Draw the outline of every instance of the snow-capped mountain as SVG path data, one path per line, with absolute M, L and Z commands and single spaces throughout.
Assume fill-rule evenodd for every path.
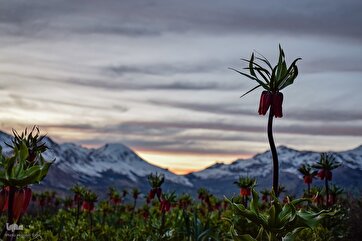
M 272 157 L 270 151 L 258 154 L 249 159 L 239 159 L 230 164 L 217 163 L 201 171 L 182 176 L 173 173 L 145 161 L 129 148 L 119 143 L 108 144 L 96 149 L 91 149 L 70 143 L 59 144 L 46 137 L 45 140 L 49 149 L 45 154 L 47 160 L 55 160 L 47 176 L 40 185 L 35 185 L 34 189 L 54 189 L 60 192 L 66 192 L 76 183 L 82 184 L 102 193 L 110 186 L 121 188 L 139 187 L 144 192 L 148 190 L 147 176 L 151 173 L 162 173 L 166 176 L 165 189 L 183 192 L 196 193 L 198 188 L 205 187 L 215 194 L 222 196 L 236 194 L 239 190 L 233 183 L 240 176 L 256 177 L 257 181 L 257 189 L 270 188 L 272 180 Z M 309 151 L 299 151 L 281 145 L 277 149 L 280 165 L 280 184 L 284 185 L 289 193 L 301 193 L 305 187 L 298 169 L 302 163 L 315 163 L 320 157 L 320 153 Z M 362 146 L 351 150 L 339 152 L 331 152 L 338 162 L 342 162 L 342 166 L 333 171 L 333 183 L 341 186 L 350 191 L 362 191 Z M 4 142 L 11 143 L 12 136 L 0 131 L 0 143 L 5 154 L 11 152 L 10 148 L 4 145 Z M 323 185 L 322 181 L 315 180 L 314 184 Z
M 71 143 L 58 144 L 47 137 L 44 140 L 49 148 L 45 154 L 45 158 L 50 161 L 55 159 L 54 163 L 50 169 L 49 173 L 40 186 L 54 189 L 65 192 L 76 183 L 80 183 L 92 187 L 97 190 L 106 189 L 110 186 L 120 186 L 124 188 L 138 187 L 142 189 L 148 188 L 147 177 L 150 173 L 160 173 L 164 174 L 170 188 L 174 186 L 185 188 L 192 188 L 193 184 L 189 181 L 187 177 L 177 175 L 165 169 L 158 167 L 147 162 L 141 158 L 133 151 L 127 147 L 119 143 L 107 144 L 97 149 L 90 149 Z M 10 153 L 12 150 L 3 143 L 11 143 L 11 137 L 5 133 L 0 132 L 0 144 L 3 148 L 5 154 Z
M 224 192 L 232 193 L 229 186 L 240 176 L 256 177 L 258 184 L 257 189 L 270 188 L 272 177 L 272 156 L 270 150 L 261 154 L 258 154 L 249 159 L 239 159 L 230 164 L 224 164 L 218 163 L 198 172 L 187 175 L 189 179 L 196 184 L 195 187 L 206 185 L 212 187 L 213 191 L 217 193 L 221 190 Z M 296 193 L 300 193 L 303 189 L 302 176 L 297 169 L 304 163 L 312 164 L 319 160 L 320 153 L 308 151 L 299 151 L 283 146 L 277 148 L 279 160 L 280 183 L 285 186 L 289 192 Z M 352 150 L 340 152 L 330 152 L 335 158 L 339 162 L 343 165 L 334 171 L 333 183 L 343 186 L 349 190 L 362 190 L 362 145 Z M 321 181 L 315 180 L 313 183 L 323 185 Z M 233 186 L 234 192 L 238 190 Z

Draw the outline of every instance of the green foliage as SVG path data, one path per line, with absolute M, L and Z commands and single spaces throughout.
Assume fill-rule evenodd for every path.
M 47 148 L 44 143 L 40 143 L 43 138 L 39 136 L 39 129 L 36 129 L 38 132 L 33 136 L 34 127 L 32 131 L 27 135 L 27 130 L 20 135 L 15 131 L 13 131 L 15 136 L 12 141 L 13 145 L 6 144 L 13 149 L 13 155 L 9 157 L 3 156 L 1 147 L 0 149 L 0 185 L 17 187 L 20 188 L 24 187 L 30 184 L 36 184 L 43 180 L 47 174 L 50 167 L 53 162 L 48 162 L 44 160 L 42 154 Z
M 339 167 L 340 165 L 341 167 L 341 163 L 337 162 L 333 156 L 333 155 L 326 153 L 322 153 L 320 157 L 320 159 L 317 163 L 313 165 L 314 168 L 324 170 L 328 170 L 330 171 Z
M 161 186 L 164 182 L 165 179 L 163 174 L 154 173 L 156 174 L 150 173 L 152 174 L 148 175 L 148 179 L 149 183 L 152 188 L 157 188 L 161 187 Z
M 248 67 L 243 68 L 249 71 L 249 73 L 245 73 L 241 71 L 231 68 L 230 69 L 257 82 L 256 86 L 241 96 L 242 97 L 256 89 L 262 87 L 266 90 L 272 92 L 276 92 L 281 90 L 294 83 L 294 81 L 298 75 L 298 68 L 296 64 L 301 58 L 295 59 L 289 67 L 287 66 L 284 51 L 279 44 L 279 57 L 277 65 L 273 67 L 267 59 L 263 55 L 255 56 L 253 52 L 250 59 L 241 59 L 248 63 Z
M 242 204 L 238 204 L 231 201 L 230 202 L 236 215 L 240 215 L 259 227 L 259 232 L 256 238 L 254 239 L 249 235 L 239 235 L 231 225 L 231 232 L 234 237 L 240 240 L 261 240 L 265 235 L 270 240 L 292 240 L 299 231 L 306 228 L 315 228 L 320 220 L 329 215 L 332 216 L 337 212 L 330 210 L 322 210 L 315 212 L 311 210 L 301 209 L 297 210 L 296 206 L 302 204 L 300 203 L 311 201 L 308 199 L 297 199 L 282 205 L 273 193 L 271 194 L 272 198 L 271 206 L 265 211 L 260 211 L 259 198 L 258 193 L 254 190 L 252 190 L 252 195 L 253 197 L 250 204 L 250 208 L 245 208 Z
M 248 177 L 239 177 L 238 181 L 235 181 L 234 184 L 235 184 L 240 188 L 253 188 L 256 184 L 256 179 Z

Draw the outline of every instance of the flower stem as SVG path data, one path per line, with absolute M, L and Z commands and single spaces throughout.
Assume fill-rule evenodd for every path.
M 326 205 L 328 208 L 329 204 L 329 199 L 328 201 L 329 197 L 329 187 L 327 178 L 325 178 L 325 182 L 326 196 Z
M 273 160 L 273 188 L 274 192 L 277 197 L 279 196 L 278 188 L 279 172 L 279 164 L 278 157 L 274 141 L 273 136 L 273 128 L 272 130 L 273 124 L 273 103 L 271 103 L 269 114 L 268 125 L 267 127 L 268 137 L 269 142 Z
M 77 226 L 79 218 L 80 212 L 80 208 L 81 204 L 80 200 L 77 200 L 77 210 L 76 217 L 76 221 L 75 225 Z

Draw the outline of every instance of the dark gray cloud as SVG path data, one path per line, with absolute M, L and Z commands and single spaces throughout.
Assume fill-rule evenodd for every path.
M 200 112 L 210 113 L 217 114 L 228 115 L 243 116 L 241 115 L 256 116 L 257 114 L 257 110 L 250 110 L 243 108 L 241 104 L 233 104 L 227 103 L 213 104 L 180 102 L 168 100 L 150 100 L 147 102 L 157 105 L 178 108 Z M 337 122 L 352 121 L 358 121 L 362 120 L 362 111 L 356 110 L 357 111 L 345 110 L 321 109 L 317 110 L 311 109 L 299 109 L 301 108 L 290 111 L 285 111 L 285 118 L 288 118 L 288 120 L 313 121 L 333 121 Z
M 10 97 L 11 98 L 13 103 L 8 102 L 2 103 L 5 104 L 12 104 L 16 106 L 20 107 L 24 109 L 39 109 L 44 108 L 44 105 L 53 104 L 63 106 L 75 107 L 80 108 L 94 110 L 102 110 L 107 109 L 116 110 L 119 112 L 125 112 L 129 110 L 128 107 L 120 105 L 101 106 L 93 105 L 85 103 L 81 103 L 72 101 L 60 100 L 52 100 L 40 97 L 25 97 L 15 94 L 11 94 Z
M 150 128 L 154 128 L 158 129 L 165 128 L 179 128 L 184 130 L 191 129 L 218 130 L 223 131 L 232 131 L 258 133 L 265 132 L 265 127 L 263 126 L 240 124 L 220 123 L 210 122 L 141 122 L 130 122 L 125 124 L 129 125 L 144 126 Z M 326 124 L 314 125 L 305 125 L 305 123 L 302 125 L 284 125 L 276 126 L 275 128 L 279 133 L 288 134 L 314 135 L 337 136 L 362 136 L 362 130 L 358 124 L 345 126 L 345 125 Z
M 118 35 L 123 35 L 133 37 L 141 37 L 148 36 L 150 37 L 159 36 L 162 34 L 161 30 L 147 28 L 147 26 L 143 25 L 110 25 L 110 23 L 101 25 L 103 24 L 94 25 L 87 27 L 79 27 L 78 33 L 87 33 L 85 34 L 93 33 L 102 34 L 109 35 L 107 34 Z
M 218 122 L 186 121 L 182 122 L 178 121 L 171 122 L 163 121 L 133 121 L 131 122 L 126 122 L 116 125 L 100 126 L 100 127 L 84 125 L 80 125 L 79 128 L 85 130 L 87 129 L 92 130 L 97 133 L 117 133 L 121 134 L 124 132 L 128 134 L 143 132 L 144 135 L 157 136 L 155 135 L 166 137 L 182 133 L 183 131 L 196 129 L 207 130 L 230 131 L 234 132 L 265 133 L 265 127 L 260 125 L 244 124 L 234 123 L 236 124 Z M 354 125 L 347 125 L 339 124 L 341 125 L 325 123 L 323 124 L 306 125 L 303 122 L 303 125 L 293 124 L 280 124 L 275 126 L 276 132 L 286 134 L 314 135 L 333 136 L 362 136 L 362 130 L 358 124 Z M 49 125 L 43 127 L 55 127 L 67 129 L 69 125 L 56 125 L 58 126 Z M 77 128 L 77 125 L 71 125 L 71 128 Z
M 219 69 L 215 68 L 221 65 L 219 61 L 213 60 L 215 61 L 209 61 L 206 63 L 189 64 L 183 63 L 164 64 L 160 63 L 153 65 L 136 66 L 124 65 L 108 67 L 105 70 L 109 72 L 120 76 L 128 74 L 138 74 L 149 75 L 164 76 L 168 76 L 178 74 L 189 74 L 214 72 Z
M 120 91 L 136 90 L 140 91 L 149 90 L 229 90 L 241 85 L 236 85 L 221 83 L 217 83 L 210 81 L 205 82 L 193 81 L 168 81 L 165 83 L 160 83 L 161 81 L 156 83 L 149 81 L 150 82 L 143 81 L 145 82 L 134 80 L 114 80 L 110 81 L 92 80 L 85 80 L 75 79 L 68 82 L 74 85 L 89 86 L 98 88 L 115 90 Z
M 246 110 L 239 106 L 225 103 L 217 104 L 211 104 L 199 103 L 195 102 L 195 103 L 180 102 L 168 100 L 149 100 L 149 103 L 162 106 L 172 107 L 201 112 L 212 113 L 217 114 L 238 115 L 255 115 L 255 111 Z
M 2 23 L 28 27 L 35 23 L 45 23 L 51 20 L 56 22 L 55 26 L 61 26 L 82 33 L 105 33 L 138 36 L 163 32 L 188 31 L 216 33 L 261 32 L 284 32 L 294 34 L 326 35 L 341 38 L 350 38 L 360 41 L 362 33 L 360 26 L 361 20 L 362 3 L 358 0 L 332 1 L 314 1 L 310 0 L 300 1 L 281 1 L 277 2 L 265 0 L 254 2 L 235 0 L 221 2 L 217 0 L 189 1 L 172 0 L 168 1 L 120 1 L 114 0 L 100 1 L 76 1 L 72 0 L 62 1 L 58 0 L 46 1 L 24 1 L 10 1 L 2 2 L 0 13 Z

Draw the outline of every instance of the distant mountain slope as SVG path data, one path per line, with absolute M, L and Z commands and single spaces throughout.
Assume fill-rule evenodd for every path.
M 166 177 L 165 190 L 175 190 L 180 193 L 187 192 L 195 194 L 198 188 L 205 187 L 215 194 L 219 196 L 237 194 L 239 189 L 232 183 L 240 176 L 249 176 L 257 178 L 258 184 L 257 189 L 270 188 L 271 184 L 272 159 L 270 151 L 258 154 L 249 159 L 239 159 L 230 164 L 224 164 L 218 163 L 203 170 L 182 176 L 173 173 L 167 170 L 148 163 L 129 148 L 119 143 L 108 144 L 96 149 L 89 149 L 70 143 L 59 144 L 46 137 L 46 141 L 49 148 L 45 155 L 48 160 L 56 159 L 47 176 L 41 184 L 33 187 L 37 189 L 54 189 L 64 194 L 76 183 L 80 183 L 104 194 L 110 185 L 121 189 L 126 188 L 138 187 L 144 192 L 148 191 L 147 175 L 153 172 L 163 173 Z M 280 163 L 280 183 L 286 187 L 289 193 L 300 194 L 305 187 L 298 171 L 299 166 L 304 163 L 314 163 L 319 159 L 320 153 L 308 151 L 299 151 L 283 146 L 277 147 Z M 351 150 L 332 153 L 343 166 L 334 171 L 333 183 L 343 186 L 348 191 L 362 191 L 362 146 Z M 11 143 L 11 136 L 0 131 L 0 144 L 4 149 L 4 153 L 8 153 L 12 150 L 4 145 L 4 141 Z M 320 180 L 314 180 L 315 185 L 324 185 Z
M 272 158 L 270 150 L 260 154 L 258 154 L 249 159 L 243 159 L 237 160 L 230 164 L 215 164 L 201 171 L 192 173 L 186 176 L 195 184 L 196 188 L 203 185 L 211 186 L 214 192 L 221 194 L 220 190 L 229 194 L 237 191 L 235 185 L 231 191 L 232 182 L 236 180 L 239 176 L 248 176 L 257 178 L 258 182 L 258 189 L 266 188 L 270 188 L 271 184 L 272 166 Z M 280 165 L 280 183 L 286 186 L 288 191 L 294 193 L 300 193 L 304 187 L 301 174 L 297 171 L 301 164 L 306 163 L 313 164 L 320 158 L 320 153 L 308 151 L 299 151 L 283 146 L 277 148 Z M 352 150 L 340 152 L 332 152 L 337 161 L 343 165 L 334 171 L 333 183 L 343 186 L 349 190 L 362 190 L 362 146 Z M 317 185 L 322 185 L 321 181 L 316 180 L 313 182 Z
M 148 188 L 147 177 L 150 173 L 163 173 L 166 179 L 169 187 L 185 189 L 192 188 L 193 184 L 184 176 L 177 175 L 167 170 L 148 163 L 127 147 L 119 143 L 107 144 L 97 149 L 88 149 L 75 144 L 69 143 L 59 144 L 46 137 L 45 140 L 49 149 L 45 155 L 46 159 L 51 160 L 55 159 L 55 163 L 52 166 L 48 175 L 39 187 L 46 188 L 51 188 L 61 192 L 65 192 L 76 183 L 80 183 L 93 188 L 93 189 L 105 192 L 109 186 L 117 186 L 121 188 L 125 188 L 138 187 L 142 189 Z M 5 133 L 0 132 L 0 144 L 4 149 L 4 153 L 8 153 L 12 150 L 4 145 L 4 141 L 11 143 L 11 137 Z

